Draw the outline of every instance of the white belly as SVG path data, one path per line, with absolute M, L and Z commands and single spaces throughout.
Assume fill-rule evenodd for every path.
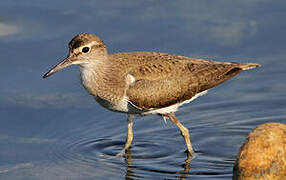
M 166 114 L 174 112 L 176 112 L 180 106 L 184 104 L 189 103 L 198 97 L 203 95 L 207 93 L 207 90 L 204 91 L 199 93 L 194 96 L 190 99 L 184 101 L 180 103 L 174 104 L 170 106 L 162 108 L 156 109 L 145 110 L 141 110 L 132 104 L 130 103 L 128 103 L 128 111 L 129 113 L 133 113 L 142 115 L 157 114 Z M 131 104 L 133 107 L 133 109 L 130 109 Z
M 117 103 L 112 103 L 109 101 L 99 97 L 98 95 L 96 98 L 95 96 L 95 99 L 99 104 L 107 109 L 112 111 L 123 112 L 128 113 L 127 102 L 127 100 L 124 100 L 124 99 L 120 101 L 115 102 Z

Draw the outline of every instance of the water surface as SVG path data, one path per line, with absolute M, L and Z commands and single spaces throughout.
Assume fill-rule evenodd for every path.
M 0 113 L 1 117 L 0 136 L 0 179 L 48 179 L 207 179 L 231 179 L 233 165 L 240 147 L 250 131 L 258 125 L 267 122 L 285 122 L 286 88 L 285 57 L 286 3 L 281 0 L 275 2 L 266 0 L 260 1 L 243 0 L 238 2 L 228 2 L 217 0 L 211 1 L 153 1 L 129 2 L 116 0 L 110 1 L 61 1 L 9 1 L 0 3 L 0 51 L 2 63 L 0 67 Z M 45 80 L 41 78 L 46 71 L 67 55 L 67 44 L 74 35 L 81 32 L 95 33 L 103 38 L 108 47 L 109 52 L 144 51 L 157 51 L 193 57 L 224 61 L 253 62 L 262 64 L 261 68 L 244 72 L 223 84 L 210 90 L 207 94 L 182 107 L 177 114 L 180 121 L 190 130 L 192 143 L 196 153 L 193 158 L 187 156 L 183 139 L 178 130 L 171 122 L 164 123 L 163 119 L 158 116 L 137 117 L 135 124 L 135 135 L 133 144 L 126 157 L 118 158 L 114 156 L 124 147 L 127 123 L 125 114 L 109 112 L 95 103 L 80 85 L 78 68 L 72 67 L 60 72 Z

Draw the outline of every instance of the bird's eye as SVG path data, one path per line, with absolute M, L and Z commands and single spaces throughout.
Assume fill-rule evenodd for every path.
M 85 53 L 89 52 L 90 48 L 88 47 L 83 47 L 82 50 L 83 53 Z

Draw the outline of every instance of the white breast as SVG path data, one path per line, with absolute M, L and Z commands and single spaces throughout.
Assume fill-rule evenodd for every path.
M 86 66 L 80 69 L 81 71 L 81 77 L 83 86 L 88 90 L 90 94 L 94 96 L 95 100 L 101 105 L 107 109 L 111 110 L 112 111 L 124 112 L 135 113 L 139 113 L 138 109 L 130 105 L 128 101 L 128 99 L 125 95 L 121 100 L 117 100 L 114 102 L 112 102 L 107 99 L 106 99 L 104 95 L 100 95 L 100 93 L 98 93 L 96 89 L 101 88 L 99 87 L 95 87 L 93 86 L 97 86 L 96 82 L 90 82 L 95 80 L 96 72 L 95 72 L 93 67 L 91 68 L 90 68 Z M 126 83 L 129 85 L 135 82 L 135 78 L 131 75 L 129 73 L 126 77 Z

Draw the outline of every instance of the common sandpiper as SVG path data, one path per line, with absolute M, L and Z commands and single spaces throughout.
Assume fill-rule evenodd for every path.
M 174 114 L 181 105 L 191 102 L 196 98 L 204 94 L 211 88 L 220 84 L 243 71 L 261 66 L 259 64 L 253 63 L 220 62 L 193 58 L 156 52 L 133 52 L 109 54 L 106 46 L 102 39 L 93 34 L 83 33 L 75 36 L 69 43 L 69 52 L 66 58 L 46 73 L 42 78 L 45 78 L 64 68 L 74 64 L 80 67 L 81 80 L 82 84 L 100 105 L 112 111 L 127 113 L 128 129 L 125 146 L 120 154 L 124 154 L 131 145 L 133 138 L 133 122 L 136 115 L 143 115 L 157 114 L 163 117 L 165 121 L 167 118 L 178 127 L 186 143 L 187 150 L 190 154 L 194 153 L 191 143 L 188 129 L 182 125 Z

